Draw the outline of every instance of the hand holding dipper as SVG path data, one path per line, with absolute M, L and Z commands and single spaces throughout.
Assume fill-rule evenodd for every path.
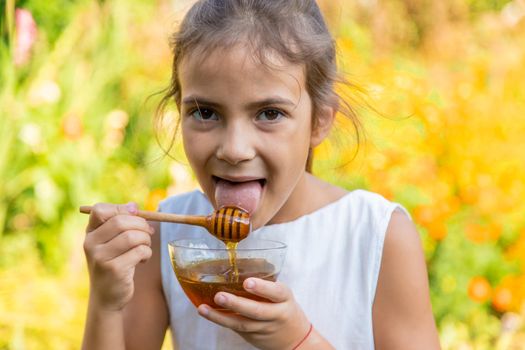
M 247 237 L 251 230 L 251 225 L 249 213 L 239 208 L 226 206 L 219 209 L 207 216 L 200 216 L 182 215 L 166 213 L 138 210 L 136 215 L 150 221 L 168 222 L 195 225 L 204 227 L 213 235 L 219 239 L 226 242 L 238 242 Z M 86 214 L 91 214 L 92 206 L 80 206 L 80 212 Z

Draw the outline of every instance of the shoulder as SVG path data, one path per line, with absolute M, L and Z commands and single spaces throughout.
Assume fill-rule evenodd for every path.
M 352 200 L 360 204 L 361 207 L 369 209 L 374 207 L 380 209 L 385 210 L 393 205 L 398 206 L 404 211 L 404 209 L 398 204 L 390 201 L 381 195 L 377 193 L 365 190 L 360 189 L 356 189 L 349 193 L 352 197 Z
M 347 193 L 353 203 L 364 209 L 370 210 L 370 208 L 385 208 L 393 203 L 381 195 L 377 193 L 361 189 L 357 189 Z
M 354 216 L 361 222 L 369 226 L 372 230 L 378 234 L 382 244 L 383 238 L 388 226 L 392 223 L 391 218 L 394 211 L 404 214 L 404 218 L 409 221 L 410 216 L 404 207 L 398 203 L 392 202 L 385 198 L 381 195 L 376 193 L 359 189 L 351 192 L 347 195 L 346 208 L 344 209 L 349 215 Z M 397 223 L 392 224 L 397 225 Z
M 419 236 L 414 225 L 406 214 L 399 210 L 394 210 L 392 214 L 387 227 L 381 263 L 373 309 L 373 319 L 375 339 L 379 349 L 388 344 L 390 348 L 398 348 L 409 349 L 406 339 L 411 339 L 412 348 L 416 349 L 423 348 L 430 349 L 439 348 L 437 334 L 431 308 L 428 283 L 428 278 L 424 256 Z
M 380 274 L 390 271 L 400 273 L 405 273 L 395 268 L 402 267 L 409 262 L 413 263 L 417 261 L 416 265 L 410 264 L 412 269 L 419 268 L 424 268 L 424 275 L 426 281 L 426 270 L 424 256 L 419 235 L 414 225 L 407 215 L 399 209 L 394 209 L 391 214 L 386 231 L 382 258 Z

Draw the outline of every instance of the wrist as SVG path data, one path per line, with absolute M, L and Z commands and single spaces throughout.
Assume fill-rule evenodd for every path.
M 102 297 L 100 297 L 93 293 L 92 295 L 91 292 L 88 301 L 88 308 L 97 312 L 98 313 L 103 313 L 108 315 L 114 315 L 121 314 L 124 308 L 123 306 L 109 302 Z
M 89 300 L 87 316 L 82 345 L 82 349 L 110 349 L 112 350 L 125 348 L 124 341 L 124 337 L 123 314 L 122 310 L 115 310 L 101 306 L 94 298 L 90 298 Z M 111 333 L 107 331 L 111 329 Z
M 109 320 L 118 320 L 122 319 L 123 315 L 123 310 L 112 307 L 101 302 L 95 298 L 90 298 L 88 302 L 88 315 L 98 320 L 99 319 L 106 321 Z
M 300 350 L 308 350 L 335 349 L 313 326 L 311 330 L 308 334 L 308 336 L 304 337 L 304 340 L 293 349 Z
M 313 331 L 313 326 L 311 322 L 305 335 L 293 346 L 292 350 L 295 350 L 300 348 L 307 340 L 310 336 Z

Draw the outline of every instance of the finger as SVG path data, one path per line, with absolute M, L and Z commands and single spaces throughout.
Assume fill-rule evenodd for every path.
M 283 283 L 277 282 L 269 281 L 257 278 L 249 278 L 244 281 L 243 286 L 245 290 L 251 293 L 269 300 L 276 303 L 286 302 L 293 297 L 291 291 Z
M 214 300 L 217 305 L 224 307 L 245 317 L 250 319 L 262 321 L 268 321 L 276 319 L 278 314 L 280 313 L 280 304 L 261 301 L 256 301 L 243 297 L 239 297 L 229 293 L 220 292 L 215 295 Z
M 93 206 L 90 216 L 88 225 L 86 231 L 89 232 L 95 229 L 108 220 L 114 216 L 119 214 L 132 215 L 137 214 L 138 210 L 136 203 L 131 202 L 126 204 L 120 204 L 98 203 Z
M 140 245 L 145 245 L 151 248 L 151 238 L 150 234 L 142 231 L 134 230 L 129 230 L 118 235 L 110 241 L 95 248 L 94 259 L 101 262 L 110 260 L 119 256 L 133 248 Z
M 139 262 L 148 260 L 152 256 L 152 251 L 150 247 L 146 245 L 140 245 L 133 248 L 111 260 L 110 259 L 107 263 L 115 266 L 119 266 L 123 269 L 127 269 L 136 266 Z
M 261 321 L 251 320 L 239 315 L 225 313 L 215 310 L 209 306 L 204 304 L 202 304 L 198 307 L 198 311 L 201 316 L 217 324 L 231 329 L 238 332 L 243 333 L 254 333 L 260 331 L 266 327 L 267 322 Z
M 90 244 L 96 245 L 97 244 L 107 243 L 123 232 L 131 230 L 135 230 L 147 232 L 153 234 L 154 230 L 147 222 L 145 219 L 136 216 L 124 215 L 116 215 L 107 220 L 105 224 L 99 227 L 95 230 L 88 233 L 85 240 Z

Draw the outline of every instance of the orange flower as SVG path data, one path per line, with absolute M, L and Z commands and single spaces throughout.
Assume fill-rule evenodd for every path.
M 145 204 L 145 209 L 151 211 L 156 211 L 161 200 L 163 200 L 166 196 L 166 190 L 164 189 L 153 189 L 148 195 Z
M 423 205 L 414 209 L 414 217 L 416 221 L 420 224 L 424 226 L 426 226 L 430 224 L 434 221 L 436 214 L 432 206 L 427 205 Z
M 468 286 L 468 295 L 473 301 L 481 303 L 486 301 L 491 297 L 492 289 L 488 281 L 483 277 L 478 276 L 471 279 Z
M 466 187 L 460 188 L 460 197 L 463 202 L 467 204 L 473 204 L 477 203 L 478 198 L 479 194 L 476 188 L 472 186 L 470 186 Z
M 492 305 L 494 309 L 500 312 L 504 312 L 512 310 L 513 300 L 513 295 L 512 291 L 509 287 L 500 285 L 495 289 L 492 301 Z
M 428 232 L 430 237 L 437 241 L 440 241 L 446 238 L 448 232 L 446 226 L 444 222 L 436 220 L 428 226 Z
M 428 233 L 430 237 L 437 241 L 443 240 L 447 235 L 447 228 L 445 223 L 446 217 L 437 206 L 426 205 L 422 205 L 414 209 L 413 214 L 416 222 L 428 229 Z
M 487 225 L 483 225 L 475 223 L 471 223 L 466 225 L 465 231 L 467 238 L 476 243 L 484 243 L 490 241 L 494 241 L 498 239 L 501 234 L 502 229 L 499 225 L 495 224 Z

